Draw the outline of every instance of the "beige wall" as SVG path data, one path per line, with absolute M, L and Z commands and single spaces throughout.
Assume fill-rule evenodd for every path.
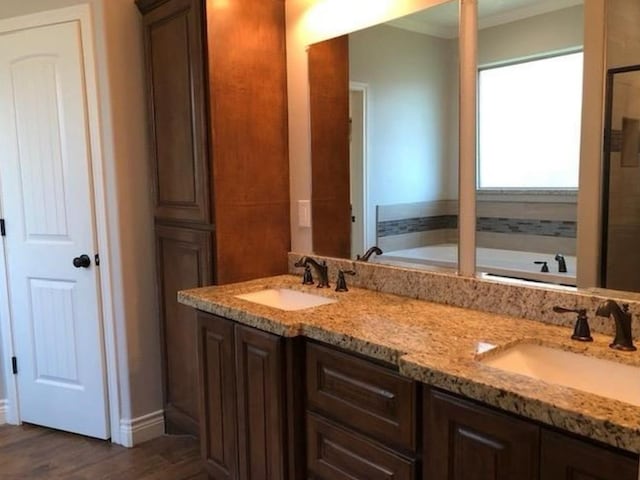
M 132 0 L 1 0 L 0 5 L 0 19 L 84 3 L 91 4 L 93 14 L 104 161 L 111 252 L 101 252 L 101 257 L 109 257 L 112 273 L 113 305 L 116 327 L 121 418 L 129 419 L 162 409 L 158 323 L 157 316 L 149 178 L 147 154 L 143 72 L 142 37 L 140 16 Z
M 488 65 L 516 59 L 522 59 L 538 55 L 542 53 L 557 52 L 581 48 L 583 44 L 584 22 L 584 8 L 581 4 L 576 6 L 481 30 L 478 35 L 478 62 L 480 66 Z

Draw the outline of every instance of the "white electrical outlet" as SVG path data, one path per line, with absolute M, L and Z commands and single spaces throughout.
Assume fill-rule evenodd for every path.
M 310 200 L 298 200 L 298 226 L 302 227 L 311 228 L 311 204 Z

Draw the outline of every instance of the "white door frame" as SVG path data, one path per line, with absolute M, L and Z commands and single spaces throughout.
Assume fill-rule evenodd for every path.
M 106 195 L 107 187 L 103 169 L 103 153 L 101 137 L 101 127 L 94 40 L 94 28 L 90 4 L 82 4 L 75 6 L 52 10 L 8 19 L 0 20 L 0 35 L 15 31 L 61 23 L 78 22 L 81 33 L 88 118 L 90 161 L 93 183 L 93 200 L 96 225 L 96 239 L 101 261 L 99 268 L 99 285 L 101 301 L 102 340 L 104 344 L 109 410 L 109 419 L 111 442 L 121 444 L 119 387 L 116 337 L 110 262 L 111 256 L 108 233 L 107 199 Z M 9 423 L 20 424 L 17 382 L 12 372 L 10 360 L 14 353 L 11 316 L 8 291 L 4 242 L 0 241 L 0 331 L 3 342 L 2 346 L 5 383 L 8 397 L 7 418 Z M 3 208 L 0 204 L 0 215 Z
M 362 149 L 363 158 L 362 169 L 363 199 L 362 197 L 364 215 L 362 220 L 363 226 L 363 240 L 365 244 L 363 251 L 376 243 L 375 229 L 370 232 L 371 220 L 371 212 L 369 206 L 369 192 L 368 169 L 368 94 L 369 84 L 355 81 L 349 81 L 349 87 L 350 91 L 354 91 L 361 92 L 362 96 L 362 111 L 363 115 L 362 122 L 363 122 Z

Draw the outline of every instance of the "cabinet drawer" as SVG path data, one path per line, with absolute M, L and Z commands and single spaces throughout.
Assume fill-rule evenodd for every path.
M 416 388 L 415 383 L 387 369 L 370 362 L 321 346 L 308 343 L 306 351 L 307 379 L 307 401 L 310 408 L 322 412 L 346 425 L 365 433 L 385 443 L 414 451 L 416 447 Z
M 361 436 L 336 426 L 319 416 L 309 413 L 307 417 L 307 454 L 308 474 L 311 478 L 326 480 L 411 480 L 415 479 L 415 466 L 413 461 L 402 457 L 387 449 L 377 445 Z

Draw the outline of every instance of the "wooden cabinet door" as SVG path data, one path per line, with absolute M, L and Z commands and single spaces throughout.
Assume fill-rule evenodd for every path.
M 177 303 L 177 291 L 201 286 L 212 283 L 212 243 L 211 232 L 193 230 L 163 226 L 156 226 L 156 237 L 157 272 L 160 307 L 164 394 L 167 428 L 169 432 L 198 434 L 198 371 L 196 349 L 197 328 L 196 309 Z
M 202 0 L 171 0 L 163 2 L 153 2 L 138 0 L 138 6 L 145 13 L 143 19 L 150 134 L 150 146 L 155 213 L 156 219 L 211 223 L 209 189 L 209 166 L 207 143 L 207 119 L 204 74 Z
M 637 456 L 626 455 L 604 447 L 600 447 L 574 438 L 546 430 L 542 432 L 540 479 L 545 480 L 638 480 L 638 460 Z
M 239 471 L 241 480 L 279 480 L 284 478 L 284 455 L 283 442 L 284 414 L 283 409 L 284 401 L 283 380 L 282 338 L 249 327 L 235 325 L 236 362 L 237 370 L 238 433 Z
M 425 420 L 424 453 L 425 463 L 424 480 L 538 480 L 539 428 L 532 424 L 437 391 L 425 388 Z
M 201 451 L 209 477 L 218 480 L 234 480 L 238 478 L 236 402 L 234 338 L 234 323 L 229 320 L 205 313 L 198 312 L 198 354 L 200 373 L 200 394 L 201 416 L 200 424 L 201 436 Z
M 310 412 L 307 416 L 307 445 L 308 453 L 307 458 L 309 474 L 314 478 L 330 480 L 415 480 L 415 462 L 373 442 L 364 437 L 340 427 L 317 415 Z

